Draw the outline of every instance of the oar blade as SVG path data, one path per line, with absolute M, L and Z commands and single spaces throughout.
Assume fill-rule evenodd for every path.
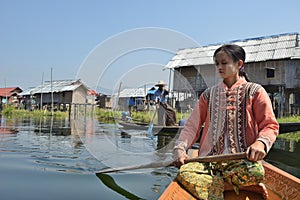
M 152 131 L 153 129 L 153 123 L 150 123 L 149 125 L 148 132 L 147 130 L 148 136 L 149 138 L 153 137 Z
M 138 165 L 127 166 L 123 167 L 113 168 L 104 169 L 97 172 L 96 173 L 96 174 L 107 173 L 120 171 L 131 170 L 139 169 L 154 168 L 165 167 L 173 164 L 173 160 L 167 160 L 169 161 L 154 162 L 146 164 Z
M 156 109 L 153 116 L 151 121 L 149 125 L 148 132 L 148 136 L 149 138 L 153 138 L 152 130 L 153 128 L 153 122 L 157 112 L 157 109 Z

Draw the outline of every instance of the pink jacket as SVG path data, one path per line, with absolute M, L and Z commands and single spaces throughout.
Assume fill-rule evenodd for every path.
M 263 87 L 257 84 L 248 82 L 243 79 L 241 79 L 229 89 L 223 82 L 207 90 L 201 94 L 199 100 L 189 118 L 186 122 L 178 140 L 180 142 L 184 142 L 189 147 L 193 145 L 200 136 L 202 126 L 204 126 L 200 141 L 199 154 L 201 156 L 225 153 L 230 153 L 243 152 L 253 143 L 257 140 L 261 141 L 265 144 L 267 153 L 275 141 L 279 130 L 279 126 L 274 115 L 271 102 L 267 93 Z

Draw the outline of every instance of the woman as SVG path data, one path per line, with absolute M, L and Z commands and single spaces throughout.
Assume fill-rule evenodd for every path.
M 223 81 L 217 85 L 209 88 L 201 94 L 199 101 L 185 124 L 174 149 L 175 162 L 175 166 L 179 167 L 184 164 L 184 161 L 187 157 L 186 150 L 194 144 L 200 136 L 200 131 L 203 124 L 204 126 L 199 147 L 199 155 L 203 156 L 221 154 L 228 154 L 240 152 L 247 152 L 248 157 L 248 161 L 243 161 L 244 165 L 235 163 L 216 164 L 210 168 L 214 171 L 212 179 L 217 178 L 223 182 L 221 190 L 225 190 L 233 186 L 236 192 L 242 187 L 246 189 L 260 191 L 266 199 L 268 195 L 264 186 L 261 182 L 263 177 L 263 168 L 259 162 L 265 157 L 275 140 L 278 134 L 279 126 L 274 115 L 270 99 L 263 87 L 258 84 L 249 82 L 247 75 L 244 71 L 245 53 L 242 47 L 232 44 L 228 44 L 222 46 L 216 50 L 213 56 L 217 70 Z M 236 170 L 237 172 L 246 171 L 252 175 L 249 169 L 253 165 L 257 166 L 259 173 L 254 176 L 246 176 L 251 178 L 242 183 L 234 183 L 231 177 L 239 174 L 231 174 L 230 177 L 224 177 L 228 174 L 226 170 L 232 166 L 246 166 L 245 168 Z M 213 199 L 209 197 L 214 189 L 211 179 L 207 186 L 211 189 L 203 198 Z M 190 166 L 185 165 L 179 174 L 178 179 L 183 182 L 186 177 L 183 171 Z M 196 174 L 186 173 L 187 176 L 193 176 Z M 205 168 L 199 167 L 200 171 Z M 255 176 L 256 180 L 251 179 Z M 199 194 L 204 191 L 198 191 Z

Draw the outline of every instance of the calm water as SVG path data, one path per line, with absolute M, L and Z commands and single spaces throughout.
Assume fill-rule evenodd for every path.
M 137 170 L 120 173 L 112 173 L 102 177 L 103 181 L 95 175 L 95 172 L 106 167 L 125 166 L 135 164 L 152 162 L 166 156 L 162 153 L 155 152 L 155 143 L 144 135 L 144 133 L 132 133 L 132 138 L 121 138 L 119 129 L 112 125 L 101 124 L 92 120 L 88 121 L 79 121 L 72 124 L 68 120 L 54 121 L 50 119 L 36 120 L 32 119 L 12 120 L 1 118 L 0 146 L 0 200 L 37 199 L 65 199 L 95 199 L 99 200 L 122 199 L 157 199 L 164 189 L 172 179 L 176 172 L 175 168 L 161 169 Z
M 95 172 L 106 167 L 117 167 L 149 163 L 172 157 L 169 147 L 156 151 L 156 141 L 148 138 L 144 132 L 130 132 L 131 138 L 121 137 L 121 131 L 116 125 L 100 123 L 92 119 L 85 119 L 73 121 L 65 120 L 56 121 L 49 119 L 36 120 L 32 119 L 9 119 L 1 118 L 0 143 L 0 200 L 49 199 L 95 199 L 99 200 L 138 199 L 157 199 L 176 174 L 176 169 L 171 167 L 166 168 L 137 170 L 106 174 L 101 177 L 96 176 Z M 268 161 L 293 174 L 300 177 L 300 164 L 298 160 L 300 153 L 300 144 L 287 141 L 278 140 L 267 158 Z

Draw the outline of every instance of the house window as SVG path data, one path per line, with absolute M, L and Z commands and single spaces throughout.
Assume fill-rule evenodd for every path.
M 275 68 L 266 68 L 266 78 L 274 78 L 275 76 Z

